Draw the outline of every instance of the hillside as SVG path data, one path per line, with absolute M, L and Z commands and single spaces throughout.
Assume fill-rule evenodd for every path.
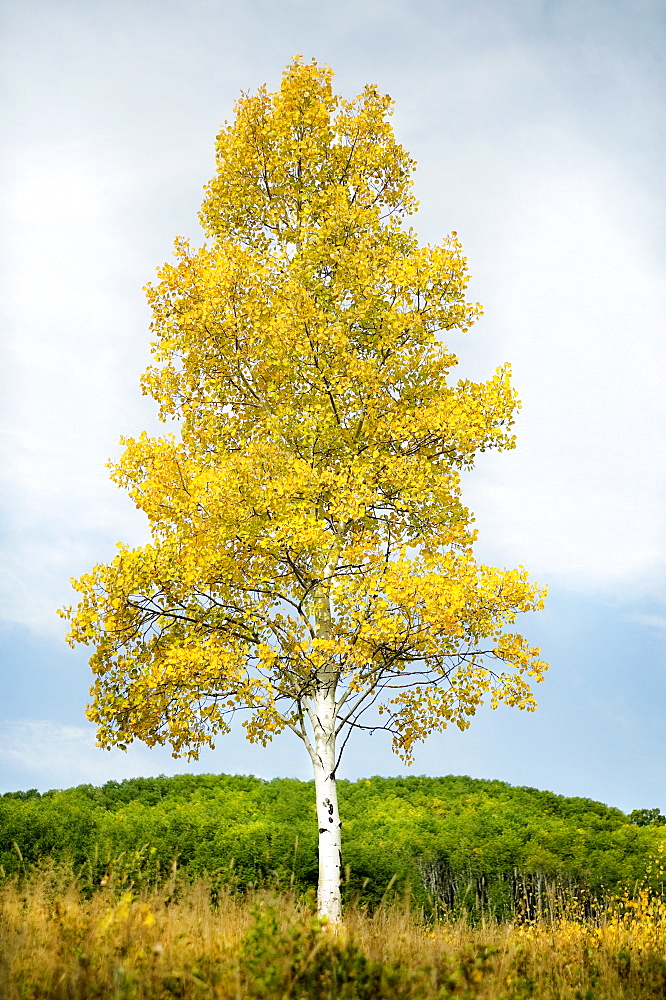
M 403 893 L 407 885 L 419 904 L 490 909 L 501 914 L 523 901 L 552 892 L 581 892 L 590 898 L 633 887 L 651 873 L 651 860 L 666 848 L 666 827 L 655 825 L 639 826 L 619 810 L 588 799 L 569 798 L 534 789 L 463 777 L 410 777 L 339 781 L 347 894 L 377 903 L 391 882 L 393 892 Z M 266 884 L 303 889 L 316 885 L 316 824 L 312 784 L 291 779 L 262 780 L 254 777 L 218 775 L 182 775 L 111 782 L 99 787 L 84 785 L 61 791 L 8 793 L 0 798 L 0 874 L 11 875 L 50 855 L 59 860 L 70 859 L 83 880 L 94 888 L 110 873 L 136 882 L 161 880 L 177 867 L 187 879 L 205 875 L 238 888 Z M 652 814 L 631 814 L 640 822 Z

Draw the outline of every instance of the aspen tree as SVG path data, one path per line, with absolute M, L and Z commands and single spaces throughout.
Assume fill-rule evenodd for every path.
M 531 682 L 544 678 L 539 651 L 513 630 L 517 614 L 542 608 L 543 592 L 520 567 L 506 572 L 475 561 L 473 518 L 461 500 L 460 476 L 486 448 L 513 449 L 512 421 L 518 404 L 506 365 L 482 382 L 450 378 L 458 359 L 443 340 L 467 331 L 482 310 L 466 299 L 466 262 L 455 232 L 437 246 L 421 246 L 406 221 L 416 206 L 412 192 L 413 160 L 395 140 L 390 122 L 391 100 L 369 85 L 355 101 L 334 95 L 331 70 L 297 58 L 286 69 L 279 90 L 243 95 L 217 140 L 217 170 L 205 193 L 201 217 L 207 239 L 199 249 L 182 238 L 147 293 L 152 308 L 155 362 L 142 377 L 143 391 L 157 400 L 163 420 L 176 420 L 177 434 L 121 440 L 125 448 L 111 475 L 148 517 L 152 541 L 136 549 L 119 544 L 115 558 L 73 582 L 80 603 L 61 612 L 71 620 L 70 642 L 93 645 L 90 717 L 97 725 L 101 747 L 164 743 L 191 759 L 229 729 L 231 715 L 242 709 L 247 739 L 265 745 L 287 728 L 303 741 L 314 770 L 320 853 L 319 912 L 333 923 L 340 920 L 341 835 L 335 779 L 341 752 L 354 729 L 385 729 L 401 759 L 410 762 L 415 743 L 453 723 L 463 730 L 484 700 L 534 710 Z

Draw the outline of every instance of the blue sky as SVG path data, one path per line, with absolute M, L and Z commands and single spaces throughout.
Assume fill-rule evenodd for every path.
M 108 481 L 104 462 L 118 452 L 118 436 L 157 428 L 153 409 L 137 388 L 149 355 L 148 313 L 141 290 L 170 252 L 175 235 L 198 237 L 197 209 L 213 167 L 213 140 L 241 91 L 277 86 L 282 69 L 296 52 L 333 67 L 338 91 L 352 96 L 370 81 L 394 97 L 396 134 L 418 162 L 416 227 L 425 242 L 457 230 L 469 259 L 473 296 L 485 304 L 485 317 L 465 340 L 452 342 L 465 373 L 483 376 L 508 359 L 523 403 L 515 453 L 483 456 L 465 484 L 467 502 L 477 513 L 480 555 L 501 566 L 524 564 L 551 592 L 547 610 L 524 624 L 552 665 L 534 714 L 481 711 L 469 731 L 433 737 L 416 756 L 415 774 L 464 773 L 601 799 L 625 809 L 666 805 L 666 411 L 664 127 L 666 8 L 657 0 L 504 0 L 343 0 L 335 5 L 301 0 L 79 0 L 5 0 L 0 11 L 5 122 L 2 156 L 0 347 L 1 492 L 0 497 L 0 789 L 61 787 L 140 774 L 200 770 L 308 777 L 308 763 L 295 739 L 286 736 L 264 752 L 233 734 L 194 766 L 138 745 L 125 754 L 94 749 L 94 731 L 83 716 L 90 676 L 84 651 L 69 651 L 55 608 L 72 600 L 68 579 L 111 557 L 116 540 L 140 543 L 146 529 L 130 501 Z M 349 745 L 341 773 L 348 777 L 405 771 L 380 734 Z

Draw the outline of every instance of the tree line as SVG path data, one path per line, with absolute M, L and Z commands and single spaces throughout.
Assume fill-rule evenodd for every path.
M 416 906 L 508 916 L 518 908 L 543 907 L 567 896 L 594 901 L 647 882 L 660 889 L 659 858 L 666 845 L 666 833 L 659 810 L 636 810 L 631 816 L 598 802 L 492 781 L 452 776 L 437 778 L 410 776 L 339 781 L 340 812 L 344 826 L 343 893 L 374 908 L 385 896 L 409 893 Z M 210 774 L 133 779 L 45 792 L 14 792 L 0 797 L 0 874 L 10 878 L 49 858 L 72 864 L 79 878 L 93 890 L 111 878 L 135 884 L 161 884 L 176 871 L 186 880 L 207 877 L 215 884 L 243 891 L 249 886 L 271 886 L 305 892 L 317 886 L 317 824 L 312 782 Z

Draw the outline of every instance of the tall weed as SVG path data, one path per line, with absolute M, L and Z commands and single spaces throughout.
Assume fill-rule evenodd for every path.
M 386 902 L 372 913 L 358 905 L 348 907 L 344 928 L 330 928 L 313 916 L 313 897 L 251 891 L 242 896 L 206 881 L 180 882 L 177 871 L 162 885 L 135 887 L 111 877 L 93 895 L 85 891 L 71 869 L 51 863 L 21 878 L 6 880 L 0 887 L 0 997 L 4 1000 L 227 1000 L 436 1000 L 452 997 L 461 1000 L 662 1000 L 666 993 L 666 905 L 644 893 L 625 897 L 592 916 L 579 913 L 508 923 L 467 920 L 460 916 L 428 921 L 407 900 Z

